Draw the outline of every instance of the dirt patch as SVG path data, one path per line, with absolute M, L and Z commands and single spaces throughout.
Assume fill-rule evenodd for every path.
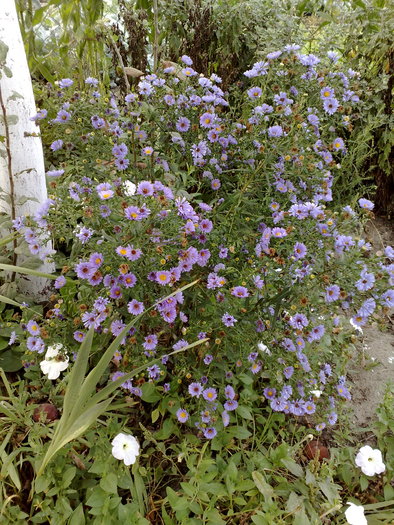
M 394 383 L 394 316 L 387 316 L 387 323 L 383 332 L 375 323 L 365 328 L 363 337 L 358 346 L 358 353 L 350 365 L 349 378 L 352 383 L 352 399 L 351 403 L 353 411 L 352 419 L 355 426 L 366 427 L 376 418 L 376 409 L 382 399 L 386 384 L 390 381 Z M 385 246 L 389 245 L 394 246 L 394 222 L 379 217 L 366 224 L 365 234 L 367 239 L 373 246 L 375 251 L 382 251 Z

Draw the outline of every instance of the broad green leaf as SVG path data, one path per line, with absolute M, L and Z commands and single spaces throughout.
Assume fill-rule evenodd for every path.
M 276 497 L 275 496 L 275 492 L 271 485 L 269 485 L 265 479 L 264 475 L 257 471 L 253 471 L 252 473 L 252 477 L 255 484 L 260 493 L 264 496 L 266 502 L 268 503 L 272 501 L 272 498 Z

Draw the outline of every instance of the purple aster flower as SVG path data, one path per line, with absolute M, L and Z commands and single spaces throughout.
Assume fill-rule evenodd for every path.
M 74 339 L 78 342 L 82 342 L 84 339 L 86 335 L 84 332 L 80 331 L 75 331 L 73 335 Z
M 360 207 L 367 210 L 373 210 L 374 206 L 374 203 L 367 199 L 361 198 L 358 202 Z
M 200 397 L 203 391 L 203 387 L 201 383 L 196 382 L 189 384 L 188 390 L 189 394 L 193 397 Z
M 57 114 L 56 119 L 53 120 L 53 122 L 58 123 L 64 123 L 68 122 L 71 118 L 71 114 L 68 112 L 64 110 L 60 110 Z
M 135 299 L 134 299 L 130 302 L 129 302 L 127 306 L 128 312 L 134 315 L 138 315 L 142 313 L 144 311 L 144 307 L 143 302 L 140 302 Z
M 290 366 L 288 367 L 286 367 L 283 371 L 283 373 L 286 378 L 286 379 L 290 379 L 294 372 L 294 367 Z
M 339 106 L 339 104 L 336 98 L 330 98 L 324 100 L 323 105 L 325 112 L 330 115 L 334 114 L 337 110 Z
M 62 288 L 66 283 L 66 278 L 62 275 L 55 280 L 54 285 L 55 288 L 58 289 Z
M 394 290 L 392 289 L 390 289 L 381 295 L 380 299 L 382 304 L 387 307 L 392 308 L 394 307 Z
M 115 157 L 115 166 L 116 166 L 118 170 L 126 170 L 128 167 L 130 162 L 129 159 L 121 157 L 117 157 L 116 159 Z
M 297 416 L 301 416 L 305 414 L 304 404 L 303 400 L 299 399 L 289 404 L 289 412 L 294 415 Z
M 31 336 L 27 338 L 26 342 L 26 346 L 28 350 L 40 353 L 44 353 L 45 346 L 44 341 L 39 337 L 35 336 Z
M 106 205 L 102 205 L 101 207 L 100 205 L 100 215 L 104 218 L 106 218 L 110 216 L 112 212 L 110 208 Z
M 217 393 L 215 389 L 213 388 L 208 388 L 203 391 L 203 398 L 207 401 L 211 402 L 215 401 L 217 397 Z
M 224 390 L 225 396 L 226 398 L 231 400 L 235 399 L 235 395 L 236 395 L 234 390 L 232 386 L 231 385 L 227 385 Z
M 338 138 L 335 138 L 332 144 L 333 150 L 336 151 L 344 150 L 345 149 L 345 145 L 343 140 L 341 138 L 337 137 Z
M 184 117 L 181 117 L 177 120 L 176 125 L 176 129 L 180 132 L 186 132 L 189 130 L 190 126 L 190 121 L 188 118 Z
M 263 393 L 266 399 L 271 399 L 275 397 L 276 395 L 276 389 L 274 388 L 268 387 L 266 388 L 265 388 Z
M 160 284 L 161 285 L 165 285 L 171 282 L 171 272 L 167 271 L 157 271 L 156 274 L 155 278 L 156 282 Z
M 238 406 L 238 402 L 234 399 L 227 399 L 227 400 L 224 404 L 224 409 L 229 412 L 232 411 L 236 410 L 236 409 Z
M 270 405 L 271 409 L 275 412 L 280 412 L 284 411 L 287 405 L 287 401 L 281 398 L 274 398 L 270 400 Z
M 78 278 L 84 279 L 88 279 L 95 273 L 96 269 L 96 267 L 90 262 L 85 261 L 77 264 L 74 268 Z
M 57 140 L 56 140 L 50 145 L 50 149 L 53 151 L 57 151 L 61 149 L 62 148 L 64 143 L 63 140 L 59 139 Z
M 28 332 L 32 335 L 39 335 L 40 333 L 40 328 L 36 321 L 32 320 L 30 320 L 27 324 L 26 328 Z
M 293 253 L 296 260 L 298 260 L 306 256 L 307 250 L 305 244 L 298 242 L 294 245 Z
M 106 125 L 106 121 L 102 118 L 96 115 L 95 115 L 91 117 L 91 121 L 92 125 L 95 129 L 101 129 L 105 127 Z
M 324 87 L 323 87 L 320 92 L 321 99 L 324 101 L 325 100 L 330 99 L 334 97 L 335 93 L 334 89 L 328 86 Z
M 335 425 L 337 421 L 338 417 L 338 416 L 336 412 L 331 412 L 328 417 L 327 420 L 327 421 L 329 424 L 330 425 Z
M 142 346 L 147 350 L 154 350 L 156 347 L 158 343 L 158 339 L 156 335 L 154 334 L 150 334 L 145 337 L 145 341 Z
M 216 115 L 215 115 L 211 113 L 204 113 L 200 118 L 200 125 L 204 128 L 211 128 L 214 124 L 214 120 L 215 122 Z
M 29 120 L 36 122 L 39 120 L 41 120 L 47 117 L 47 110 L 45 109 L 41 109 L 35 114 L 37 115 L 31 116 Z
M 181 59 L 183 63 L 187 65 L 187 66 L 191 66 L 193 64 L 193 60 L 188 56 L 186 55 L 182 55 Z
M 213 190 L 217 190 L 221 187 L 221 183 L 220 179 L 212 179 L 211 183 L 211 187 Z
M 372 298 L 368 298 L 370 299 L 365 300 L 361 307 L 360 308 L 357 312 L 357 316 L 366 317 L 371 316 L 374 311 L 376 308 L 376 303 L 374 299 Z
M 195 76 L 198 74 L 195 70 L 190 67 L 189 67 L 182 69 L 182 74 L 186 76 L 186 77 L 190 77 Z
M 111 184 L 107 183 L 102 183 L 96 186 L 96 190 L 98 195 L 101 200 L 106 200 L 112 198 L 114 194 Z
M 128 151 L 126 144 L 122 143 L 118 144 L 115 144 L 112 149 L 112 154 L 116 157 L 120 158 L 124 158 L 127 155 Z
M 325 299 L 327 303 L 330 303 L 335 301 L 339 299 L 340 295 L 340 287 L 337 285 L 332 285 L 326 288 L 326 290 Z
M 179 422 L 184 423 L 189 419 L 189 415 L 187 411 L 181 408 L 175 413 Z
M 217 434 L 217 430 L 213 427 L 209 427 L 205 429 L 204 428 L 203 434 L 205 438 L 209 439 L 213 439 Z
M 87 77 L 85 80 L 85 84 L 95 86 L 97 86 L 99 82 L 98 79 L 97 79 L 93 77 Z
M 257 87 L 253 87 L 247 90 L 247 94 L 249 98 L 254 99 L 259 98 L 262 94 L 262 90 L 261 88 L 256 86 Z
M 367 291 L 371 289 L 374 285 L 375 281 L 375 277 L 374 274 L 368 272 L 364 269 L 360 274 L 360 278 L 355 284 L 356 288 L 360 291 Z
M 148 374 L 150 379 L 156 380 L 159 379 L 160 375 L 160 371 L 161 371 L 159 366 L 155 364 L 155 365 L 152 366 L 147 368 Z
M 204 364 L 209 365 L 213 360 L 213 356 L 211 355 L 206 355 L 204 358 Z
M 281 343 L 281 344 L 287 351 L 294 352 L 296 351 L 296 348 L 293 341 L 289 338 L 285 338 Z
M 351 395 L 349 391 L 344 385 L 344 384 L 341 383 L 336 386 L 336 390 L 337 390 L 339 396 L 344 398 L 348 400 L 351 400 Z
M 94 232 L 95 231 L 91 229 L 84 226 L 83 225 L 75 235 L 81 242 L 82 244 L 86 244 L 90 239 L 92 236 Z
M 304 314 L 296 314 L 290 318 L 289 323 L 294 329 L 298 329 L 302 330 L 304 327 L 308 326 L 309 322 L 307 318 Z
M 228 327 L 233 327 L 236 321 L 238 320 L 233 317 L 233 316 L 226 312 L 222 317 L 222 321 L 225 326 Z
M 72 86 L 74 82 L 73 81 L 72 79 L 66 78 L 65 79 L 61 79 L 58 84 L 61 89 L 66 88 Z
M 249 292 L 247 288 L 243 286 L 237 286 L 232 289 L 231 294 L 236 297 L 241 298 L 245 298 L 249 296 Z
M 180 339 L 174 344 L 172 348 L 175 350 L 179 350 L 186 347 L 189 343 L 184 339 Z
M 314 327 L 313 327 L 310 332 L 308 338 L 308 342 L 311 342 L 320 340 L 323 336 L 325 332 L 325 328 L 324 325 L 318 325 Z
M 229 414 L 225 411 L 223 411 L 221 415 L 222 417 L 223 426 L 226 427 L 228 426 L 230 422 L 230 418 Z
M 304 408 L 305 414 L 313 414 L 316 410 L 316 405 L 311 401 L 306 401 L 304 404 Z
M 46 172 L 46 175 L 50 177 L 56 178 L 59 177 L 64 174 L 64 170 L 62 169 L 58 170 L 50 170 Z
M 283 130 L 281 126 L 277 125 L 276 125 L 268 128 L 268 136 L 271 137 L 279 137 L 283 136 Z
M 152 183 L 148 181 L 143 181 L 138 184 L 137 189 L 137 194 L 147 196 L 152 196 L 154 193 L 154 187 Z

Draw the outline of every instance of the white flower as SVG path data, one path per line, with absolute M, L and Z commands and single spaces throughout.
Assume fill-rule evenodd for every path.
M 382 455 L 380 449 L 373 449 L 368 445 L 362 447 L 356 456 L 355 461 L 356 465 L 361 468 L 363 473 L 368 476 L 372 476 L 376 474 L 379 474 L 385 471 L 385 466 L 382 460 Z
M 41 361 L 40 366 L 43 373 L 48 375 L 48 379 L 53 380 L 59 378 L 60 372 L 65 370 L 68 366 L 69 362 L 69 357 L 64 354 L 59 354 L 60 350 L 64 347 L 60 342 L 49 347 L 45 355 L 45 360 Z
M 125 181 L 123 184 L 124 192 L 126 196 L 133 196 L 136 192 L 136 186 L 133 182 L 129 181 Z
M 349 321 L 352 326 L 355 330 L 361 332 L 359 333 L 363 334 L 363 331 L 361 327 L 355 324 L 353 320 L 351 318 Z
M 269 355 L 271 355 L 271 352 L 265 344 L 261 342 L 260 341 L 257 345 L 258 349 L 263 353 L 265 353 Z
M 345 511 L 345 515 L 347 522 L 351 525 L 368 525 L 367 519 L 365 518 L 364 511 L 364 507 L 360 505 L 355 505 L 354 503 L 348 502 L 347 504 L 351 506 Z
M 320 398 L 320 397 L 322 393 L 322 391 L 320 390 L 311 390 L 310 393 L 313 394 L 316 398 Z
M 128 466 L 136 462 L 136 458 L 139 454 L 140 446 L 138 442 L 134 436 L 122 433 L 120 433 L 112 440 L 112 454 L 116 459 L 123 460 L 125 465 Z

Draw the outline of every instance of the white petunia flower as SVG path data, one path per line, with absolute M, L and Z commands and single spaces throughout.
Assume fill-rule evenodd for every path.
M 311 390 L 310 393 L 313 394 L 316 398 L 320 398 L 320 397 L 322 393 L 322 391 L 320 390 Z
M 136 186 L 133 182 L 129 181 L 125 181 L 123 184 L 124 191 L 125 195 L 130 197 L 136 194 Z
M 271 355 L 271 351 L 269 349 L 264 343 L 260 342 L 257 345 L 258 349 L 263 353 L 267 353 L 265 354 Z
M 363 473 L 368 476 L 372 476 L 376 474 L 379 474 L 385 471 L 385 466 L 382 460 L 382 455 L 380 449 L 373 449 L 368 445 L 361 448 L 356 456 L 355 461 L 356 465 L 361 468 Z
M 120 433 L 112 440 L 112 454 L 116 459 L 123 460 L 125 465 L 128 466 L 135 463 L 136 458 L 139 454 L 140 446 L 138 442 L 134 436 L 122 433 Z
M 360 505 L 356 505 L 351 502 L 346 503 L 351 506 L 345 511 L 345 515 L 347 522 L 351 525 L 368 525 L 367 519 L 365 518 L 364 511 L 364 507 Z
M 69 358 L 67 355 L 59 353 L 63 346 L 60 342 L 49 347 L 48 348 L 45 355 L 45 360 L 40 362 L 40 368 L 44 374 L 48 375 L 48 379 L 53 380 L 58 378 L 61 371 L 63 371 L 68 367 L 69 363 Z

